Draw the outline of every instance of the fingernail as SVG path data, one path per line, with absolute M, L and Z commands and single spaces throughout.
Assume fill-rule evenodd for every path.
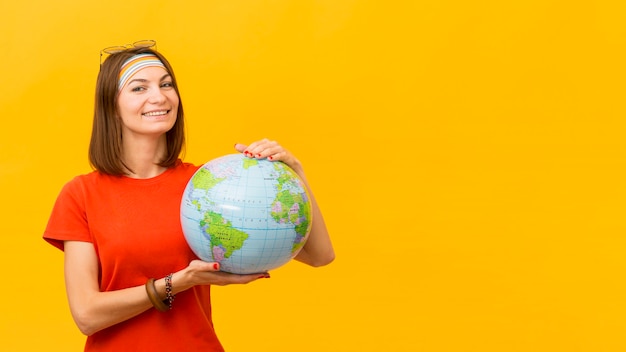
M 213 267 L 215 270 L 219 270 L 219 263 L 215 263 L 214 262 Z
M 259 154 L 258 152 L 257 157 L 260 158 L 261 156 L 260 152 Z
M 269 160 L 273 160 L 273 158 L 271 155 L 269 156 L 268 157 Z

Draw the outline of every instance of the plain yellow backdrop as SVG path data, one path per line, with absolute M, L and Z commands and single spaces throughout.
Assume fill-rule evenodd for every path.
M 180 84 L 188 125 L 188 146 L 185 160 L 199 164 L 232 151 L 232 144 L 267 137 L 280 141 L 302 160 L 334 240 L 338 259 L 328 267 L 315 269 L 293 262 L 272 272 L 272 278 L 249 285 L 214 288 L 213 307 L 217 332 L 228 351 L 626 351 L 625 221 L 626 201 L 625 87 L 626 2 L 603 0 L 588 2 L 557 0 L 495 1 L 427 0 L 419 1 L 311 0 L 107 1 L 2 1 L 1 5 L 0 164 L 1 217 L 0 278 L 0 337 L 3 351 L 80 351 L 85 340 L 71 320 L 64 293 L 62 253 L 40 239 L 60 187 L 75 175 L 90 171 L 86 156 L 91 125 L 95 81 L 101 48 L 152 38 L 173 65 Z

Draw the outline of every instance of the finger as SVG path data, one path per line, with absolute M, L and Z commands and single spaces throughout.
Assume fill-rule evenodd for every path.
M 252 156 L 256 158 L 261 159 L 267 158 L 271 160 L 276 160 L 277 157 L 285 156 L 286 151 L 281 145 L 274 141 L 268 141 L 268 142 L 258 146 L 252 150 L 249 146 L 248 150 L 252 153 Z
M 285 160 L 287 155 L 288 155 L 288 152 L 283 149 L 281 149 L 275 152 L 273 151 L 269 151 L 267 157 L 268 160 L 275 161 L 281 161 Z
M 259 279 L 266 278 L 270 278 L 270 274 L 267 272 L 259 272 L 261 273 L 241 274 L 232 274 L 235 278 L 235 280 L 241 283 L 244 283 L 253 281 Z
M 257 277 L 258 278 L 270 278 L 270 276 L 269 272 L 263 272 L 265 273 L 258 274 Z
M 269 273 L 265 272 L 266 273 L 243 274 L 235 274 L 220 272 L 221 278 L 221 285 L 238 284 L 245 284 L 264 278 L 270 278 Z
M 234 147 L 238 152 L 242 153 L 246 150 L 247 146 L 244 144 L 239 143 L 235 143 Z
M 220 263 L 218 262 L 207 262 L 200 260 L 194 260 L 190 262 L 190 266 L 194 268 L 198 271 L 211 271 L 216 272 L 220 270 Z
M 248 146 L 244 152 L 247 156 L 257 158 L 265 158 L 267 153 L 265 151 L 270 148 L 273 148 L 279 144 L 275 141 L 271 141 L 265 138 L 259 141 L 255 141 Z
M 254 274 L 243 275 L 244 277 L 244 281 L 246 282 L 250 282 L 255 281 L 261 279 L 265 279 L 270 278 L 270 274 L 266 272 L 262 273 L 260 273 Z
M 246 151 L 252 152 L 253 150 L 257 149 L 264 144 L 268 142 L 268 140 L 267 139 L 263 139 L 261 140 L 252 142 L 246 149 Z

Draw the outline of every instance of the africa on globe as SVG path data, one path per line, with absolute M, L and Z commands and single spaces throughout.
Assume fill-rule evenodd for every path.
M 305 244 L 311 229 L 312 215 L 310 200 L 303 182 L 292 169 L 282 162 L 263 159 L 248 158 L 242 154 L 230 154 L 211 160 L 198 169 L 189 181 L 182 196 L 180 213 L 182 229 L 186 240 L 192 250 L 201 260 L 220 263 L 220 270 L 238 274 L 259 273 L 280 267 L 295 257 Z

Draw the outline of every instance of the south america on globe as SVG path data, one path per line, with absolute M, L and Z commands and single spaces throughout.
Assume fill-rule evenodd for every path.
M 186 240 L 193 252 L 202 260 L 210 262 L 219 262 L 221 271 L 239 274 L 260 273 L 280 267 L 295 257 L 305 244 L 311 229 L 312 219 L 312 211 L 309 196 L 303 182 L 294 171 L 282 162 L 263 159 L 248 158 L 242 154 L 230 154 L 211 160 L 198 169 L 187 184 L 182 197 L 180 214 L 182 229 Z

